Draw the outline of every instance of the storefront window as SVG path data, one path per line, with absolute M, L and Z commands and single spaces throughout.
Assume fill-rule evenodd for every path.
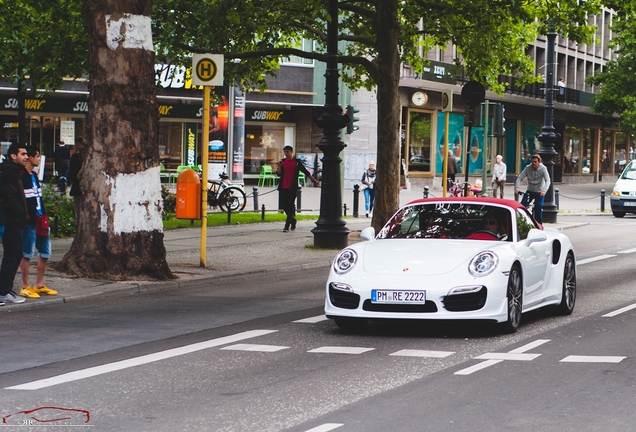
M 612 145 L 613 131 L 604 131 L 603 141 L 603 145 L 602 156 L 600 154 L 602 174 L 611 174 L 613 169 L 612 156 Z
M 277 124 L 246 124 L 245 129 L 245 153 L 244 174 L 259 174 L 262 165 L 270 165 L 275 173 L 278 167 L 278 162 L 283 158 L 283 154 L 282 150 L 285 145 L 290 145 L 294 148 L 294 127 Z
M 163 163 L 165 169 L 175 169 L 182 164 L 183 123 L 167 122 L 160 122 L 159 127 L 158 145 L 160 161 Z
M 581 131 L 579 127 L 573 126 L 567 126 L 564 133 L 563 167 L 563 173 L 568 174 L 579 173 L 580 169 L 579 163 L 580 155 L 580 143 Z
M 531 163 L 531 158 L 532 154 L 537 153 L 542 146 L 536 137 L 540 132 L 542 127 L 540 123 L 524 121 L 522 128 L 521 146 L 520 157 L 520 172 Z
M 448 148 L 453 154 L 458 166 L 458 173 L 463 172 L 463 153 L 464 116 L 461 114 L 449 114 Z M 437 151 L 436 164 L 436 174 L 443 174 L 443 159 L 444 155 L 443 151 L 444 147 L 445 119 L 445 113 L 438 113 L 437 132 L 438 142 L 439 146 Z
M 428 113 L 416 111 L 409 111 L 408 151 L 409 153 L 408 164 L 408 171 L 414 171 L 431 172 L 431 167 L 430 160 L 431 152 L 432 115 Z
M 624 168 L 627 162 L 626 136 L 623 132 L 616 132 L 615 145 L 614 171 L 615 174 L 620 174 Z
M 581 158 L 581 174 L 588 174 L 592 172 L 592 165 L 591 167 L 593 148 L 593 131 L 588 128 L 583 128 L 582 140 L 583 140 L 581 149 L 582 153 Z

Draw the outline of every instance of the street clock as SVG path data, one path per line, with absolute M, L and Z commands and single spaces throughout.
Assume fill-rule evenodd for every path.
M 417 106 L 421 106 L 425 105 L 428 99 L 427 95 L 420 91 L 416 91 L 418 92 L 413 93 L 411 99 L 413 104 Z

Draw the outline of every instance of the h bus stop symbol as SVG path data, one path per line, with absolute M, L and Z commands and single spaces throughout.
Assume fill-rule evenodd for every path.
M 193 54 L 193 67 L 192 82 L 194 85 L 213 86 L 218 86 L 223 85 L 223 66 L 224 56 L 219 54 Z

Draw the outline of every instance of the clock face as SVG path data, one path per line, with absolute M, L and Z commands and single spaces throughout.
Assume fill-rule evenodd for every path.
M 427 95 L 424 93 L 419 91 L 412 94 L 412 101 L 415 105 L 420 106 L 424 105 L 427 101 Z

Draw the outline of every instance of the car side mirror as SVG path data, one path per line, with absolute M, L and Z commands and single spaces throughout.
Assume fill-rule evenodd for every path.
M 528 235 L 525 241 L 525 246 L 529 246 L 534 243 L 539 242 L 546 241 L 547 239 L 547 235 L 544 231 L 534 228 L 528 232 Z
M 363 240 L 371 241 L 375 239 L 375 229 L 372 227 L 367 227 L 362 230 L 360 236 Z

